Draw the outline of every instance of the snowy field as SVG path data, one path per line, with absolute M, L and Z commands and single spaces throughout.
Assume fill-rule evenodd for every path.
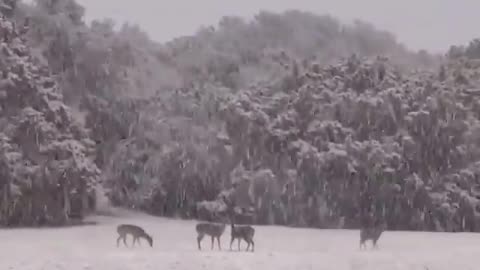
M 137 214 L 130 214 L 121 218 L 105 217 L 98 217 L 99 225 L 56 229 L 28 229 L 0 230 L 0 270 L 75 270 L 79 269 L 112 270 L 142 270 L 146 269 L 165 270 L 238 270 L 242 269 L 279 270 L 289 269 L 296 270 L 312 269 L 319 270 L 361 270 L 398 270 L 403 269 L 418 270 L 461 270 L 480 269 L 480 234 L 458 233 L 460 234 L 402 232 L 385 232 L 380 239 L 378 250 L 360 251 L 358 247 L 359 232 L 346 230 L 322 230 L 256 226 L 256 253 L 229 251 L 229 227 L 222 238 L 222 251 L 210 250 L 210 239 L 206 237 L 202 243 L 203 250 L 198 252 L 196 244 L 195 221 L 177 221 Z M 142 240 L 142 246 L 131 249 L 123 247 L 116 248 L 116 226 L 120 223 L 134 223 L 142 226 L 154 237 L 154 247 L 150 248 L 146 242 Z M 247 244 L 242 243 L 243 250 Z M 128 243 L 132 240 L 129 236 Z M 233 246 L 235 251 L 236 241 Z

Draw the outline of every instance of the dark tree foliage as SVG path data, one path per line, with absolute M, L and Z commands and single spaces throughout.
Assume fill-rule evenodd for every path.
M 12 16 L 19 25 L 28 17 L 31 23 L 25 39 L 29 47 L 27 59 L 48 65 L 56 80 L 40 89 L 61 88 L 66 102 L 92 134 L 66 120 L 49 136 L 38 136 L 40 145 L 69 138 L 79 144 L 78 148 L 67 146 L 88 156 L 94 153 L 96 165 L 102 169 L 105 187 L 111 200 L 115 205 L 143 210 L 156 215 L 214 220 L 233 205 L 236 222 L 244 223 L 275 224 L 328 228 L 355 227 L 373 217 L 386 219 L 391 230 L 478 231 L 479 125 L 478 85 L 480 74 L 475 52 L 478 45 L 474 40 L 468 47 L 451 47 L 448 60 L 437 66 L 438 59 L 423 51 L 412 53 L 399 44 L 392 35 L 363 22 L 343 26 L 336 18 L 291 10 L 281 14 L 261 12 L 251 21 L 233 17 L 224 17 L 217 26 L 200 29 L 195 35 L 176 39 L 166 44 L 155 44 L 136 26 L 124 25 L 116 32 L 111 21 L 94 21 L 90 26 L 83 22 L 84 9 L 72 0 L 38 0 L 35 5 L 20 5 Z M 10 127 L 3 137 L 5 153 L 18 152 L 17 160 L 30 162 L 42 179 L 60 179 L 55 159 L 72 160 L 72 156 L 56 154 L 53 146 L 40 148 L 48 152 L 31 151 L 34 140 L 14 141 L 28 134 L 22 128 L 43 121 L 51 123 L 49 110 L 33 106 L 38 98 L 37 94 L 6 102 L 1 108 L 11 116 L 0 124 Z M 85 170 L 72 169 L 66 194 L 76 194 L 77 186 L 95 178 L 96 167 L 89 163 Z M 51 190 L 41 189 L 30 194 L 45 196 Z M 63 196 L 59 193 L 57 201 L 69 202 Z M 409 71 L 426 67 L 433 71 Z M 24 72 L 15 66 L 10 72 Z M 65 214 L 65 202 L 58 212 Z
M 456 59 L 464 57 L 470 59 L 479 59 L 480 57 L 480 40 L 479 38 L 475 38 L 470 41 L 466 46 L 451 46 L 447 53 L 447 57 L 451 59 Z
M 1 127 L 0 138 L 0 225 L 8 226 L 65 225 L 74 217 L 81 217 L 90 209 L 89 196 L 98 180 L 99 171 L 91 158 L 95 146 L 88 137 L 88 133 L 73 117 L 69 107 L 64 104 L 62 95 L 48 68 L 34 63 L 30 49 L 26 46 L 23 38 L 16 29 L 14 22 L 0 18 L 0 73 L 0 123 Z

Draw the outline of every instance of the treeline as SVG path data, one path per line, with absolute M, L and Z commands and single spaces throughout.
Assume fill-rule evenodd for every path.
M 227 196 L 236 202 L 239 222 L 318 227 L 356 227 L 366 215 L 384 216 L 391 229 L 465 231 L 478 229 L 477 217 L 478 105 L 475 101 L 478 72 L 468 53 L 442 60 L 425 52 L 410 52 L 389 34 L 361 21 L 348 26 L 331 17 L 295 11 L 278 14 L 261 12 L 250 21 L 225 16 L 217 26 L 200 29 L 195 35 L 177 39 L 165 44 L 154 43 L 137 26 L 123 25 L 117 32 L 112 21 L 94 21 L 88 26 L 83 19 L 84 9 L 73 0 L 38 0 L 31 4 L 17 2 L 14 8 L 2 11 L 21 37 L 2 43 L 14 52 L 19 41 L 26 50 L 22 63 L 46 71 L 35 76 L 40 79 L 56 81 L 48 87 L 62 90 L 56 96 L 69 115 L 48 140 L 75 140 L 83 147 L 61 146 L 83 155 L 30 154 L 31 142 L 15 142 L 16 151 L 22 154 L 12 163 L 37 168 L 27 177 L 12 175 L 4 178 L 13 183 L 27 178 L 39 185 L 31 194 L 39 197 L 56 198 L 51 203 L 39 198 L 34 205 L 42 209 L 43 223 L 53 224 L 52 215 L 60 224 L 73 216 L 72 204 L 86 214 L 91 191 L 87 188 L 100 179 L 114 205 L 144 210 L 152 214 L 172 217 L 213 219 L 226 208 L 218 196 Z M 14 127 L 23 107 L 30 106 L 47 115 L 35 102 L 44 102 L 42 98 L 27 98 L 20 104 L 7 95 L 4 99 L 5 104 L 17 107 L 1 117 L 3 123 Z M 14 222 L 11 214 L 1 216 L 4 224 L 35 225 L 28 203 L 16 204 L 11 195 L 4 195 L 23 217 Z M 66 135 L 65 126 L 73 125 L 83 132 Z M 67 185 L 58 185 L 66 175 L 58 172 L 71 171 Z M 18 64 L 0 69 L 16 73 Z M 10 194 L 5 183 L 1 182 L 1 194 Z M 39 85 L 32 78 L 27 78 L 25 84 Z M 61 169 L 56 168 L 57 159 L 64 161 Z M 436 69 L 410 73 L 410 69 Z M 8 165 L 0 165 L 1 170 L 8 174 Z M 78 164 L 90 164 L 82 172 Z M 8 156 L 7 147 L 2 147 L 3 156 Z M 12 132 L 6 135 L 8 140 L 15 138 Z M 47 91 L 37 87 L 36 94 Z M 51 112 L 60 118 L 61 112 Z
M 80 220 L 95 204 L 94 189 L 101 173 L 90 157 L 95 153 L 94 142 L 89 139 L 88 131 L 73 118 L 70 108 L 64 104 L 62 94 L 47 67 L 36 63 L 29 47 L 25 45 L 24 33 L 25 28 L 21 28 L 3 16 L 10 15 L 13 10 L 12 2 L 0 3 L 2 14 L 0 21 L 0 68 L 1 72 L 0 87 L 0 226 L 43 225 L 60 225 L 71 224 L 72 220 Z

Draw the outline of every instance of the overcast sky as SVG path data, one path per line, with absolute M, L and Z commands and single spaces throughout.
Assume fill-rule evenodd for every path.
M 137 23 L 150 34 L 153 39 L 160 41 L 166 41 L 177 36 L 192 34 L 202 25 L 208 25 L 215 24 L 223 15 L 236 15 L 248 18 L 260 10 L 264 10 L 280 12 L 289 9 L 296 9 L 313 12 L 319 14 L 329 14 L 339 18 L 345 22 L 357 18 L 371 22 L 378 27 L 393 32 L 401 42 L 414 49 L 426 49 L 436 51 L 445 50 L 450 44 L 460 44 L 465 43 L 475 37 L 480 37 L 480 0 L 341 0 L 196 0 L 77 0 L 87 8 L 87 19 L 96 18 L 111 18 L 118 22 L 125 21 Z

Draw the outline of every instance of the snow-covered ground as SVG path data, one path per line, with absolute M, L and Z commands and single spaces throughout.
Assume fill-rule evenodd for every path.
M 195 222 L 172 220 L 152 217 L 140 214 L 130 215 L 121 218 L 99 217 L 100 225 L 55 229 L 28 229 L 0 230 L 0 270 L 75 270 L 79 269 L 112 270 L 142 270 L 146 269 L 165 270 L 173 269 L 178 270 L 237 270 L 241 269 L 278 270 L 288 269 L 301 270 L 305 269 L 326 270 L 378 270 L 398 270 L 403 269 L 418 270 L 459 270 L 480 269 L 480 234 L 452 233 L 385 232 L 381 237 L 378 250 L 360 251 L 358 247 L 359 235 L 358 231 L 342 230 L 322 230 L 256 226 L 256 253 L 229 251 L 229 231 L 228 227 L 222 239 L 222 251 L 210 250 L 210 239 L 206 238 L 202 243 L 203 250 L 198 252 L 196 244 Z M 116 226 L 120 223 L 131 223 L 143 226 L 154 238 L 154 247 L 150 248 L 146 242 L 142 242 L 142 246 L 131 249 L 123 247 L 116 248 Z M 247 246 L 242 243 L 242 250 Z M 127 238 L 129 244 L 132 238 Z

